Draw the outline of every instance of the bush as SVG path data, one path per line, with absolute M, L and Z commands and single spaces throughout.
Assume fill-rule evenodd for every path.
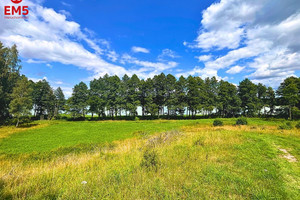
M 213 125 L 214 126 L 223 126 L 223 121 L 219 120 L 214 120 Z
M 238 120 L 237 118 L 236 125 L 247 125 L 248 123 L 246 118 L 239 118 Z
M 139 117 L 135 117 L 134 120 L 135 121 L 139 121 L 140 120 Z
M 279 126 L 278 125 L 278 129 L 283 130 L 289 130 L 293 129 L 293 127 L 291 123 L 292 122 L 288 122 L 285 124 L 283 124 Z
M 295 127 L 298 129 L 300 129 L 300 122 L 298 122 Z
M 148 170 L 153 170 L 157 171 L 159 163 L 158 158 L 158 156 L 155 150 L 151 149 L 153 150 L 148 149 L 144 152 L 142 161 L 141 163 L 141 167 L 143 167 L 147 169 Z

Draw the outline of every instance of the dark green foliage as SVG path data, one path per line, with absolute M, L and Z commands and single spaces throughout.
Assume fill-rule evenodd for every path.
M 65 97 L 61 88 L 59 86 L 54 92 L 55 98 L 56 96 L 55 103 L 55 117 L 57 117 L 60 112 L 65 110 L 65 104 L 66 102 Z
M 281 105 L 285 105 L 288 106 L 289 112 L 289 118 L 291 119 L 293 118 L 292 113 L 292 108 L 297 105 L 298 106 L 299 106 L 300 94 L 299 95 L 300 89 L 300 79 L 295 77 L 290 77 L 286 79 L 281 83 L 277 91 L 277 93 L 280 97 L 280 99 L 279 100 Z
M 157 152 L 153 149 L 146 149 L 143 154 L 143 157 L 140 165 L 142 166 L 140 167 L 146 168 L 148 170 L 152 170 L 156 171 L 158 170 L 159 162 L 158 156 Z
M 19 73 L 21 68 L 20 61 L 18 57 L 18 51 L 16 45 L 14 45 L 11 47 L 4 47 L 2 43 L 0 41 L 0 119 L 4 119 L 8 117 L 9 117 L 9 105 L 12 99 L 11 95 L 15 86 L 17 81 L 21 78 Z
M 278 129 L 285 130 L 289 130 L 293 129 L 293 127 L 291 123 L 292 122 L 288 122 L 284 124 L 278 126 Z
M 259 99 L 257 93 L 257 86 L 252 82 L 248 79 L 247 78 L 241 82 L 240 83 L 238 87 L 238 89 L 239 93 L 238 93 L 241 100 L 241 108 L 244 116 L 254 116 L 259 109 Z
M 295 126 L 295 128 L 300 129 L 300 122 L 298 122 Z
M 223 121 L 216 119 L 215 121 L 214 119 L 213 126 L 223 126 Z
M 186 87 L 186 80 L 182 75 L 176 83 L 175 86 L 176 108 L 176 112 L 182 116 L 184 115 L 185 111 L 185 107 L 187 106 L 186 97 L 187 88 Z
M 72 97 L 68 99 L 68 111 L 75 117 L 81 117 L 81 116 L 85 117 L 86 112 L 88 103 L 88 88 L 86 84 L 82 82 L 81 82 L 77 85 L 75 85 L 75 87 L 73 89 Z
M 247 125 L 248 123 L 247 118 L 241 117 L 240 119 L 239 117 L 236 121 L 236 125 Z
M 30 85 L 27 78 L 24 76 L 19 80 L 17 81 L 16 86 L 15 86 L 11 95 L 12 99 L 9 106 L 10 108 L 10 113 L 17 119 L 16 126 L 16 128 L 19 124 L 20 118 L 29 116 L 30 115 L 30 111 L 32 108 L 32 100 L 30 97 L 32 90 L 29 85 Z
M 56 99 L 54 92 L 50 85 L 46 80 L 41 80 L 43 81 L 38 81 L 37 83 L 33 83 L 33 89 L 32 96 L 34 107 L 34 109 L 35 115 L 41 117 L 42 120 L 44 117 L 44 115 L 48 115 L 48 119 L 52 119 L 55 113 L 55 109 Z
M 240 110 L 241 101 L 239 97 L 238 96 L 238 91 L 235 85 L 232 84 L 226 81 L 220 81 L 217 99 L 218 100 L 217 107 L 221 116 L 226 117 L 232 117 L 236 115 Z
M 265 106 L 269 107 L 269 115 L 273 115 L 274 111 L 275 111 L 276 101 L 275 93 L 273 89 L 271 88 L 273 87 L 268 87 L 266 92 L 265 105 Z M 264 112 L 266 115 L 266 110 Z

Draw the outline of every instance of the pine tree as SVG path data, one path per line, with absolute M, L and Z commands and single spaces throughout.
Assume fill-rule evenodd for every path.
M 254 116 L 254 114 L 258 111 L 259 107 L 258 106 L 259 100 L 257 94 L 257 86 L 248 79 L 247 78 L 240 82 L 240 83 L 238 87 L 239 95 L 240 98 L 242 102 L 241 107 L 244 115 L 249 116 Z
M 281 97 L 283 101 L 281 101 L 283 105 L 287 105 L 288 106 L 289 114 L 289 118 L 292 119 L 292 108 L 298 104 L 300 99 L 299 92 L 300 94 L 299 85 L 300 85 L 299 82 L 300 82 L 299 78 L 293 77 L 288 77 L 290 78 L 286 78 L 280 85 L 277 91 L 277 94 Z
M 168 74 L 166 78 L 166 101 L 165 105 L 167 106 L 168 112 L 168 118 L 169 118 L 171 110 L 173 113 L 171 114 L 176 114 L 176 98 L 175 93 L 176 79 L 173 75 L 169 74 Z
M 0 119 L 3 119 L 9 116 L 9 106 L 11 99 L 12 101 L 11 95 L 13 91 L 13 89 L 17 82 L 20 78 L 19 72 L 21 68 L 20 61 L 18 57 L 18 51 L 16 45 L 14 45 L 10 48 L 8 47 L 4 47 L 2 43 L 0 41 Z
M 9 106 L 10 110 L 10 112 L 17 120 L 16 127 L 18 127 L 20 120 L 20 118 L 26 116 L 30 115 L 30 110 L 32 109 L 32 105 L 31 94 L 32 90 L 29 83 L 27 78 L 23 76 L 16 84 L 11 95 L 12 101 L 11 101 Z
M 56 96 L 55 101 L 55 117 L 61 112 L 59 111 L 63 111 L 64 109 L 64 108 L 66 101 L 64 94 L 61 88 L 59 86 L 54 92 L 55 98 Z
M 240 109 L 241 101 L 237 94 L 238 94 L 238 90 L 237 90 L 236 86 L 226 81 L 221 80 L 220 83 L 218 90 L 218 94 L 217 99 L 218 103 L 217 107 L 219 112 L 222 117 L 232 117 L 237 115 L 238 113 L 239 115 Z
M 183 116 L 185 112 L 185 108 L 187 105 L 187 96 L 186 98 L 187 92 L 186 80 L 182 75 L 176 83 L 175 86 L 175 90 L 176 104 L 175 102 L 176 111 L 182 116 Z
M 84 119 L 86 114 L 88 103 L 88 88 L 86 84 L 82 82 L 78 83 L 80 84 L 74 86 L 72 96 L 68 101 L 69 106 L 69 110 L 74 117 L 83 116 Z

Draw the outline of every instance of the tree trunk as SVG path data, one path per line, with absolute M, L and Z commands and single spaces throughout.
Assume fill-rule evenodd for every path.
M 289 106 L 289 119 L 292 120 L 292 106 Z
M 144 118 L 145 112 L 145 107 L 143 105 L 142 110 L 142 115 Z
M 19 123 L 19 118 L 18 116 L 16 127 L 18 127 Z

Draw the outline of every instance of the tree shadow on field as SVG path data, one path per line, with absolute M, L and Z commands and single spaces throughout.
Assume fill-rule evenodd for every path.
M 1 177 L 0 182 L 0 199 L 3 200 L 11 200 L 13 199 L 12 194 L 8 193 L 4 191 L 5 187 L 5 183 Z
M 15 128 L 29 128 L 37 126 L 39 124 L 21 124 L 17 127 Z

